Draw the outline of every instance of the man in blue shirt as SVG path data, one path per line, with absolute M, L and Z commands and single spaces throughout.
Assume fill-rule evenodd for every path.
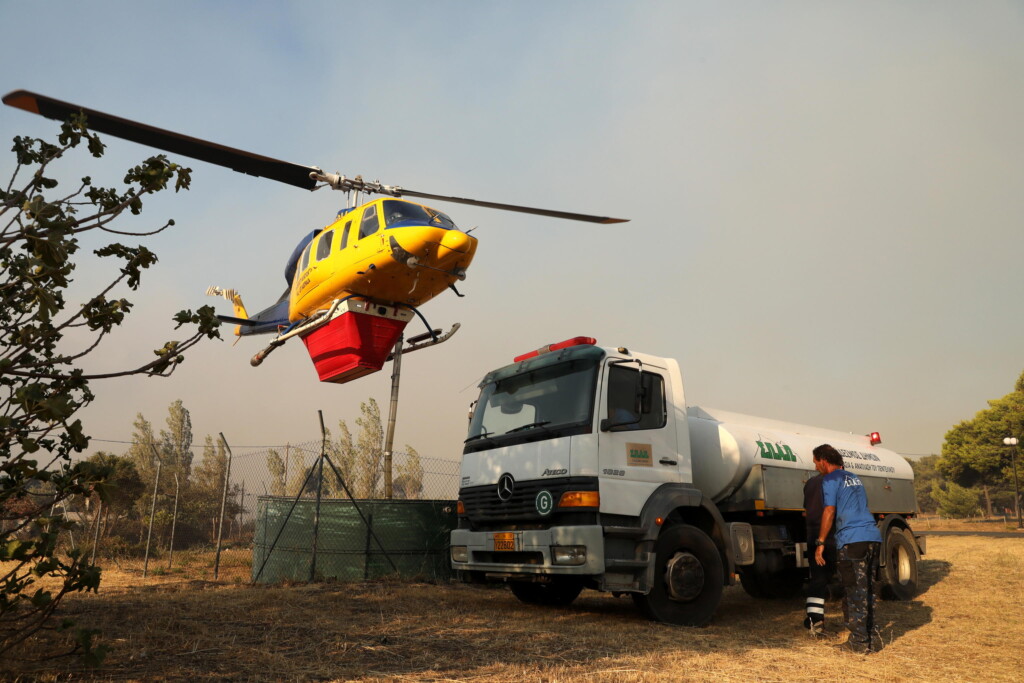
M 858 653 L 873 652 L 872 640 L 876 594 L 875 580 L 881 537 L 874 518 L 869 509 L 865 490 L 860 478 L 844 469 L 842 455 L 830 445 L 824 443 L 813 450 L 814 465 L 823 476 L 822 491 L 824 509 L 816 545 L 815 560 L 819 566 L 825 565 L 824 550 L 825 539 L 835 523 L 838 554 L 837 568 L 845 590 L 843 604 L 847 627 L 851 633 L 846 647 Z

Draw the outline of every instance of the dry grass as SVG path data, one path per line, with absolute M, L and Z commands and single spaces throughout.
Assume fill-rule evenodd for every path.
M 881 621 L 886 647 L 869 658 L 835 651 L 836 640 L 812 640 L 801 627 L 803 600 L 760 601 L 749 598 L 737 587 L 729 588 L 713 625 L 704 629 L 669 627 L 642 620 L 629 601 L 587 591 L 567 610 L 524 607 L 506 590 L 460 585 L 377 583 L 251 587 L 230 577 L 215 584 L 186 574 L 147 578 L 131 567 L 105 572 L 104 587 L 98 595 L 76 596 L 63 607 L 71 616 L 100 628 L 112 649 L 101 669 L 87 673 L 65 661 L 35 668 L 9 661 L 1 664 L 9 678 L 19 673 L 34 679 L 205 680 L 573 681 L 738 680 L 1006 681 L 1021 680 L 1024 667 L 1024 541 L 973 537 L 933 537 L 921 566 L 924 591 L 910 603 L 881 602 Z M 838 621 L 838 603 L 829 603 L 828 619 Z M 33 645 L 36 655 L 52 645 L 38 640 Z

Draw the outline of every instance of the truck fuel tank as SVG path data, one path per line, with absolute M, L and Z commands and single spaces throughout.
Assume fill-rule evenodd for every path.
M 716 503 L 726 500 L 744 484 L 753 469 L 759 465 L 814 472 L 813 449 L 824 442 L 833 445 L 843 456 L 846 469 L 862 477 L 913 481 L 913 473 L 909 463 L 897 453 L 871 444 L 870 437 L 695 406 L 687 408 L 694 484 Z

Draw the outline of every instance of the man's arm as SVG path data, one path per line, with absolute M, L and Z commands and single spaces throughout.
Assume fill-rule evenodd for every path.
M 815 554 L 816 563 L 820 566 L 824 566 L 826 563 L 824 557 L 824 543 L 834 522 L 836 511 L 835 506 L 825 506 L 823 511 L 820 530 L 819 531 L 818 542 Z

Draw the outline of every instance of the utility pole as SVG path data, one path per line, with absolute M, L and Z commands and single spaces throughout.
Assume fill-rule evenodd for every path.
M 1012 448 L 1011 455 L 1014 478 L 1015 500 L 1015 506 L 1018 524 L 1018 529 L 1024 528 L 1024 524 L 1022 524 L 1022 514 L 1020 501 L 1020 497 L 1017 468 L 1017 458 L 1018 438 L 1014 437 L 1007 437 L 1003 439 L 1003 444 Z
M 398 404 L 402 349 L 404 341 L 403 336 L 400 333 L 393 354 L 393 370 L 389 414 L 384 449 L 384 468 L 385 498 L 389 500 L 393 498 L 393 446 Z

